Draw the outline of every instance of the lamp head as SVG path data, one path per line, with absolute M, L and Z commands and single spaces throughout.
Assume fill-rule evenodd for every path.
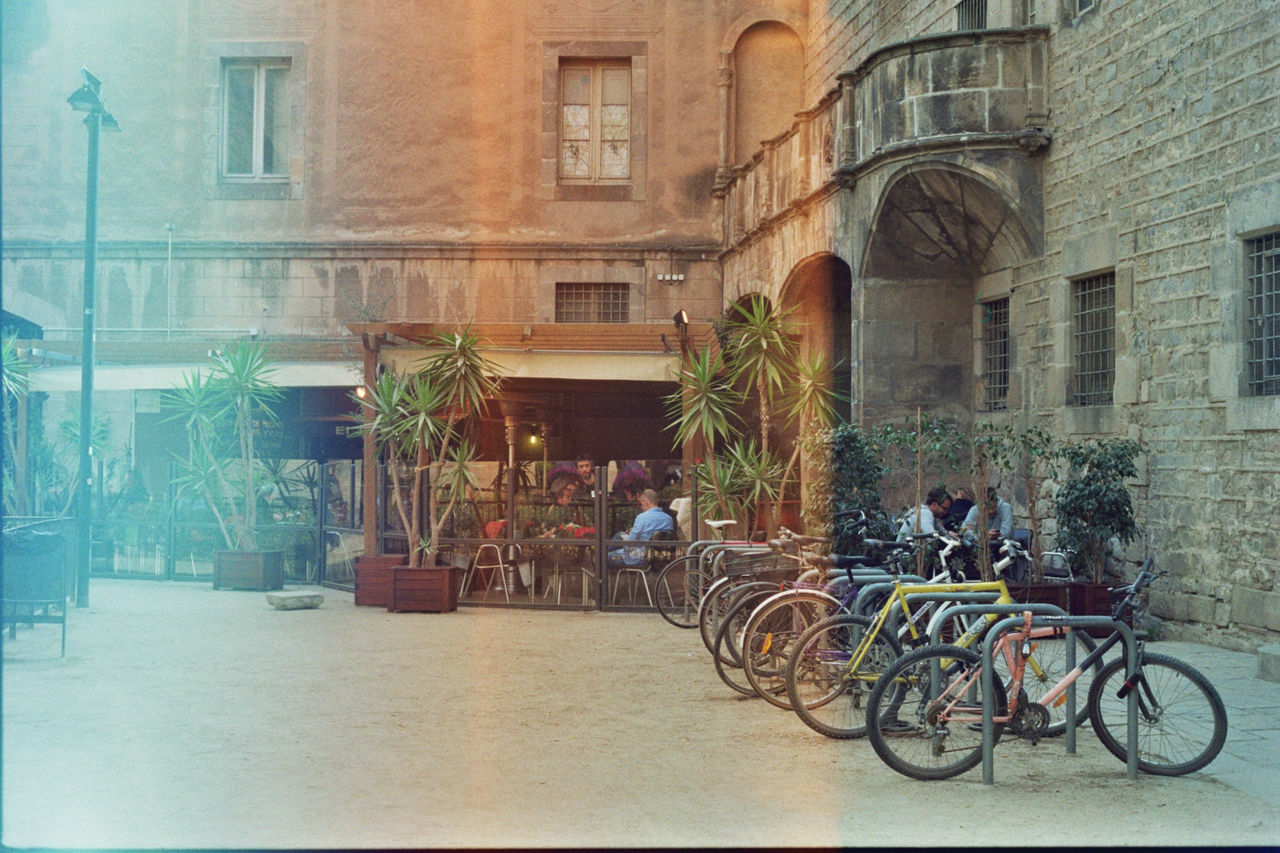
M 673 322 L 679 331 L 683 332 L 685 328 L 689 325 L 690 319 L 688 312 L 684 309 L 680 309 L 673 317 Z

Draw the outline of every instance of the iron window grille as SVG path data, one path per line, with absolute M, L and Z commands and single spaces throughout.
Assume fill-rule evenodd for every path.
M 557 283 L 555 298 L 555 320 L 559 323 L 627 323 L 629 316 L 629 285 L 625 283 Z
M 1280 232 L 1246 241 L 1248 268 L 1247 366 L 1249 390 L 1252 395 L 1259 396 L 1280 394 Z
M 1006 410 L 1009 384 L 1010 351 L 1009 298 L 1003 298 L 982 303 L 983 316 L 982 327 L 982 350 L 984 405 L 987 411 Z
M 956 6 L 957 18 L 957 29 L 961 31 L 986 29 L 987 23 L 987 5 L 986 0 L 963 0 Z
M 1113 401 L 1115 328 L 1115 281 L 1114 272 L 1073 281 L 1075 365 L 1073 405 L 1080 406 L 1110 405 Z

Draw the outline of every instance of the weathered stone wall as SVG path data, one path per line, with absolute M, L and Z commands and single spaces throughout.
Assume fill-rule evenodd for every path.
M 1196 8 L 1128 2 L 1099 3 L 1083 16 L 1071 15 L 1074 4 L 1038 4 L 1034 23 L 1051 27 L 1046 87 L 1051 144 L 1024 181 L 1002 166 L 1012 211 L 1042 234 L 1042 249 L 1004 253 L 1005 265 L 988 266 L 969 283 L 969 304 L 1003 295 L 1011 298 L 1013 365 L 1007 414 L 973 414 L 1005 422 L 1042 424 L 1066 442 L 1110 435 L 1136 438 L 1147 447 L 1132 487 L 1143 538 L 1127 550 L 1130 561 L 1151 553 L 1172 575 L 1153 598 L 1156 614 L 1210 628 L 1236 644 L 1280 630 L 1280 538 L 1270 517 L 1280 490 L 1280 397 L 1250 397 L 1244 385 L 1244 239 L 1280 230 L 1280 69 L 1273 46 L 1280 29 L 1275 5 L 1234 1 Z M 831 249 L 854 269 L 855 300 L 881 300 L 854 316 L 907 322 L 912 334 L 884 335 L 855 322 L 853 350 L 868 366 L 856 388 L 876 397 L 868 411 L 891 409 L 900 383 L 883 380 L 893 363 L 917 360 L 922 324 L 911 325 L 909 291 L 862 280 L 876 209 L 891 182 L 874 189 L 874 172 L 859 172 L 847 188 L 821 201 L 836 213 L 762 220 L 726 258 L 726 289 L 785 281 L 793 246 L 821 246 L 824 221 L 836 223 Z M 954 29 L 953 4 L 884 3 L 811 5 L 806 93 L 815 104 L 833 88 L 837 78 L 892 41 Z M 1069 407 L 1067 391 L 1073 373 L 1071 279 L 1111 271 L 1117 280 L 1115 402 L 1111 406 Z M 903 164 L 928 165 L 940 156 L 904 135 Z M 944 156 L 962 169 L 982 162 L 977 149 Z M 1025 23 L 1026 10 L 1010 3 L 996 11 L 1012 24 Z M 976 376 L 979 314 L 967 323 Z M 911 96 L 909 75 L 896 80 L 903 99 Z M 755 197 L 769 197 L 770 187 L 751 185 Z M 863 136 L 893 128 L 860 128 Z M 968 108 L 978 110 L 978 90 Z
M 1054 143 L 1048 151 L 1045 175 L 1046 256 L 1015 273 L 1027 314 L 1019 332 L 1022 377 L 1031 410 L 1067 437 L 1100 433 L 1130 435 L 1146 445 L 1145 475 L 1136 485 L 1147 540 L 1129 549 L 1135 559 L 1148 549 L 1173 576 L 1173 594 L 1157 597 L 1157 614 L 1244 631 L 1280 629 L 1275 591 L 1280 580 L 1280 541 L 1269 508 L 1280 494 L 1280 398 L 1249 398 L 1241 393 L 1242 238 L 1280 225 L 1280 144 L 1280 73 L 1273 44 L 1279 30 L 1274 3 L 1229 2 L 1206 7 L 1175 7 L 1106 2 L 1079 19 L 1063 19 L 1055 30 L 1051 74 Z M 1068 278 L 1110 268 L 1116 272 L 1118 329 L 1115 406 L 1092 413 L 1063 406 L 1064 380 L 1070 369 Z

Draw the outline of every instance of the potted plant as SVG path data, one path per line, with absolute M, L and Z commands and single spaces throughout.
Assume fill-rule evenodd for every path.
M 1061 450 L 1068 467 L 1067 479 L 1056 494 L 1055 507 L 1058 526 L 1057 547 L 1076 551 L 1072 566 L 1088 575 L 1090 583 L 1073 585 L 1072 593 L 1072 613 L 1086 615 L 1110 615 L 1111 609 L 1108 592 L 1103 582 L 1113 541 L 1123 545 L 1133 540 L 1138 532 L 1131 499 L 1124 480 L 1137 475 L 1135 460 L 1142 448 L 1137 442 L 1127 439 L 1106 439 L 1069 445 Z
M 257 527 L 257 488 L 263 474 L 262 462 L 254 446 L 256 424 L 276 417 L 271 407 L 283 393 L 271 378 L 274 371 L 267 358 L 265 344 L 241 340 L 214 355 L 210 369 L 184 373 L 181 385 L 165 395 L 175 412 L 171 419 L 182 419 L 188 434 L 188 457 L 179 461 L 178 492 L 198 494 L 210 509 L 218 523 L 227 550 L 214 552 L 214 588 L 280 589 L 283 585 L 283 550 L 260 550 Z
M 392 479 L 392 502 L 408 536 L 409 552 L 404 562 L 407 569 L 452 572 L 453 565 L 436 565 L 441 533 L 464 489 L 455 488 L 443 492 L 423 482 L 439 483 L 446 468 L 463 477 L 474 445 L 466 439 L 466 422 L 481 413 L 487 400 L 497 393 L 501 383 L 499 367 L 482 356 L 479 338 L 468 325 L 459 331 L 442 333 L 419 341 L 429 352 L 410 372 L 385 371 L 355 399 L 368 415 L 355 431 L 372 439 L 385 459 Z M 362 584 L 360 564 L 356 567 L 357 604 L 377 604 L 381 585 L 367 572 Z M 394 568 L 383 566 L 371 570 L 387 579 L 382 603 L 401 610 L 389 597 L 395 585 Z M 401 465 L 408 465 L 412 473 L 407 484 L 402 483 Z

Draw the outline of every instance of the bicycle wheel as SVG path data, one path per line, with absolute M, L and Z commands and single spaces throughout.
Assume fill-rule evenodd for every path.
M 776 591 L 777 584 L 770 582 L 751 581 L 743 578 L 721 578 L 715 582 L 704 597 L 699 609 L 699 631 L 709 652 L 715 654 L 715 638 L 721 622 L 738 596 L 745 590 L 765 588 Z M 741 665 L 735 652 L 733 657 L 726 657 L 726 662 Z M 723 650 L 725 654 L 729 654 L 727 650 Z
M 696 628 L 698 608 L 702 596 L 711 582 L 711 576 L 699 568 L 699 555 L 685 555 L 672 561 L 660 572 L 655 580 L 655 602 L 660 615 L 669 623 L 680 628 Z
M 1022 688 L 1030 701 L 1038 703 L 1045 694 L 1065 677 L 1068 671 L 1066 665 L 1067 640 L 1065 636 L 1053 637 L 1032 638 L 1033 649 L 1024 672 Z M 1089 720 L 1088 695 L 1093 681 L 1102 670 L 1103 662 L 1099 660 L 1087 670 L 1083 671 L 1076 681 L 1076 724 L 1081 727 Z M 1042 734 L 1050 737 L 1062 735 L 1066 729 L 1066 699 L 1064 694 L 1046 708 L 1049 715 L 1049 724 Z M 1076 646 L 1075 659 L 1077 667 L 1096 647 L 1096 642 L 1081 628 L 1072 632 Z M 1007 686 L 1010 679 L 1008 660 L 998 653 L 993 660 L 995 678 Z
M 1177 776 L 1199 770 L 1215 759 L 1224 744 L 1227 732 L 1227 716 L 1221 697 L 1209 681 L 1198 671 L 1182 661 L 1163 655 L 1144 651 L 1141 658 L 1142 677 L 1138 689 L 1138 766 L 1143 772 L 1156 775 Z M 1117 695 L 1126 679 L 1126 657 L 1121 657 L 1107 664 L 1095 679 L 1090 691 L 1088 706 L 1093 729 L 1105 747 L 1123 762 L 1127 757 L 1127 699 Z
M 734 600 L 718 629 L 713 657 L 717 674 L 732 689 L 746 696 L 755 697 L 757 692 L 745 679 L 740 652 L 736 649 L 740 645 L 742 628 L 750 614 L 760 602 L 772 594 L 773 590 L 747 590 Z
M 884 632 L 878 633 L 855 668 L 851 666 L 852 657 L 873 622 L 862 616 L 840 614 L 812 625 L 796 640 L 787 663 L 785 678 L 791 707 L 808 726 L 829 737 L 844 739 L 865 735 L 865 711 L 868 694 L 880 673 L 902 653 L 897 639 Z
M 975 651 L 951 645 L 927 646 L 908 653 L 889 666 L 870 693 L 867 706 L 868 725 L 868 738 L 877 754 L 891 768 L 914 779 L 931 780 L 951 778 L 976 766 L 982 759 L 980 655 Z M 998 678 L 993 683 L 994 714 L 1006 714 L 1005 691 Z M 994 735 L 997 742 L 1003 727 L 997 722 Z
M 834 597 L 818 590 L 789 590 L 771 596 L 759 604 L 750 615 L 743 628 L 741 639 L 743 667 L 747 682 L 765 700 L 776 707 L 790 711 L 791 705 L 786 689 L 785 669 L 793 644 L 808 627 L 834 614 L 841 604 Z

